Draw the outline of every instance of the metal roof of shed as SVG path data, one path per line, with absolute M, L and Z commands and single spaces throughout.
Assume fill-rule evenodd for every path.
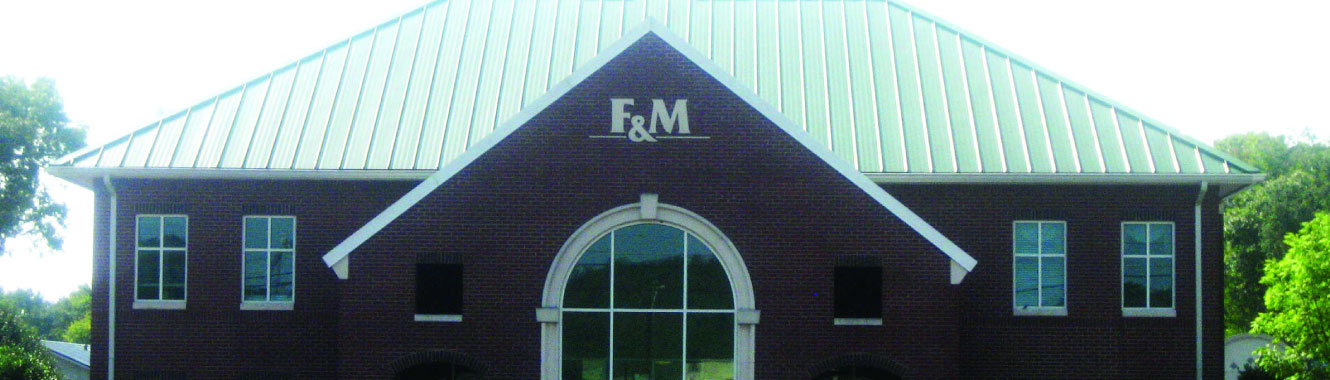
M 659 21 L 862 173 L 915 175 L 1020 174 L 1200 175 L 1255 174 L 1258 170 L 907 5 L 882 1 L 546 0 L 440 0 L 429 4 L 104 145 L 87 148 L 57 161 L 51 172 L 66 178 L 108 169 L 224 169 L 234 173 L 350 171 L 392 177 L 395 171 L 437 171 L 633 28 L 651 19 Z

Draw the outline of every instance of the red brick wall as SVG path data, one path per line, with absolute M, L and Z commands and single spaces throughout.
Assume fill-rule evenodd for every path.
M 1198 186 L 926 186 L 898 185 L 887 187 L 890 192 L 976 258 L 980 264 L 962 283 L 962 360 L 965 378 L 1011 379 L 1016 378 L 1195 378 L 1194 204 Z M 1014 316 L 1012 312 L 1012 221 L 1026 219 L 1060 220 L 1067 221 L 1067 317 Z M 1175 318 L 1123 317 L 1121 312 L 1120 223 L 1124 221 L 1166 221 L 1175 223 Z M 1222 377 L 1222 222 L 1218 213 L 1217 198 L 1211 194 L 1203 207 L 1206 326 L 1206 374 Z
M 299 378 L 331 378 L 336 370 L 337 279 L 320 256 L 407 191 L 413 183 L 280 181 L 118 180 L 114 182 L 118 193 L 116 376 L 123 379 L 135 371 L 185 371 L 191 379 L 233 379 L 247 371 L 272 371 L 289 373 Z M 293 311 L 240 311 L 240 294 L 242 217 L 256 208 L 268 208 L 279 204 L 297 218 L 296 302 Z M 187 302 L 186 310 L 133 310 L 135 214 L 160 213 L 164 210 L 189 215 Z M 93 295 L 93 378 L 105 378 L 105 352 L 107 282 L 106 239 L 109 196 L 98 190 Z

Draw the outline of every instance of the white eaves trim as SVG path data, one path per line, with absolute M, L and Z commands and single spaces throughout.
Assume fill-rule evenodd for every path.
M 348 262 L 349 254 L 383 228 L 512 133 L 648 33 L 654 34 L 690 60 L 829 165 L 939 249 L 965 272 L 973 271 L 977 261 L 862 173 L 852 167 L 821 145 L 794 123 L 747 88 L 742 86 L 707 58 L 654 19 L 647 19 L 643 24 L 626 33 L 616 42 L 524 109 L 440 170 L 429 177 L 327 253 L 323 259 L 343 280 L 349 277 Z

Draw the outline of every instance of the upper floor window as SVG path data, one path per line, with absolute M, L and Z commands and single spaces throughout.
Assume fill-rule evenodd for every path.
M 841 325 L 880 325 L 882 321 L 882 267 L 880 262 L 872 263 L 848 263 L 839 263 L 834 269 L 833 277 L 833 288 L 834 324 Z
M 415 320 L 425 322 L 460 322 L 463 308 L 463 270 L 460 257 L 456 255 L 437 253 L 423 253 L 417 256 L 416 271 L 416 311 Z
M 1124 222 L 1122 226 L 1122 274 L 1123 278 L 1122 297 L 1123 314 L 1129 316 L 1174 316 L 1174 225 L 1170 222 Z
M 138 215 L 136 220 L 135 277 L 135 308 L 183 308 L 186 295 L 187 229 L 187 217 L 183 215 Z
M 293 300 L 294 292 L 294 266 L 296 243 L 296 229 L 295 218 L 290 216 L 245 216 L 244 220 L 243 277 L 243 308 L 248 303 L 253 309 L 265 302 L 278 302 L 277 308 L 287 309 Z
M 1014 313 L 1018 315 L 1066 315 L 1066 223 L 1061 221 L 1016 221 L 1013 226 L 1013 267 Z

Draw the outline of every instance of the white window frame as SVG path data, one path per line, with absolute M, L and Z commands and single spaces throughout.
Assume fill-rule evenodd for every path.
M 1177 260 L 1178 256 L 1177 237 L 1178 231 L 1175 223 L 1171 221 L 1125 221 L 1120 224 L 1120 246 L 1119 257 L 1120 267 L 1119 280 L 1120 304 L 1124 317 L 1176 317 L 1176 300 L 1178 291 L 1177 272 Z M 1150 255 L 1149 232 L 1150 225 L 1170 225 L 1172 233 L 1171 235 L 1173 251 L 1170 257 L 1171 263 L 1172 286 L 1170 307 L 1150 307 L 1150 258 L 1159 256 Z M 1126 307 L 1125 302 L 1125 263 L 1128 257 L 1146 259 L 1146 307 Z M 1146 250 L 1145 255 L 1129 255 L 1125 254 L 1126 232 L 1125 227 L 1130 224 L 1145 224 L 1147 229 L 1146 238 Z
M 241 310 L 255 310 L 284 311 L 293 310 L 296 295 L 297 277 L 296 273 L 297 261 L 298 235 L 297 218 L 293 215 L 246 215 L 242 217 L 241 256 L 240 286 Z M 265 300 L 245 300 L 245 281 L 246 255 L 252 252 L 264 252 L 267 256 L 267 265 L 265 266 L 266 294 Z M 272 284 L 272 275 L 271 270 L 272 256 L 273 252 L 290 253 L 292 264 L 292 294 L 290 300 L 271 300 Z M 292 248 L 274 248 L 271 243 L 272 231 L 272 219 L 289 218 L 292 222 Z M 267 233 L 268 248 L 250 248 L 246 247 L 248 233 L 247 224 L 248 219 L 267 219 Z
M 134 300 L 131 308 L 136 309 L 182 310 L 187 307 L 188 291 L 189 225 L 188 215 L 180 214 L 136 214 L 135 219 L 135 226 L 133 238 L 135 248 L 133 252 L 134 274 Z M 180 217 L 185 219 L 185 245 L 182 249 L 185 255 L 184 282 L 184 297 L 179 300 L 163 300 L 161 295 L 163 291 L 164 275 L 164 235 L 165 224 L 164 220 L 168 217 Z M 158 265 L 158 297 L 154 300 L 140 300 L 138 293 L 139 270 L 138 259 L 139 251 L 144 249 L 155 250 L 159 252 Z M 140 218 L 158 218 L 159 245 L 155 247 L 144 247 L 139 245 L 139 233 L 138 228 Z
M 1069 265 L 1067 258 L 1067 245 L 1069 233 L 1066 221 L 1054 220 L 1016 220 L 1011 223 L 1012 249 L 1012 295 L 1013 315 L 1020 316 L 1068 316 L 1067 307 L 1070 302 L 1067 269 Z M 1043 275 L 1042 266 L 1045 258 L 1061 257 L 1063 261 L 1062 285 L 1063 289 L 1063 306 L 1016 306 L 1016 280 L 1017 272 L 1015 259 L 1019 257 L 1032 257 L 1036 259 L 1037 287 L 1036 300 L 1042 305 Z M 1039 233 L 1036 240 L 1039 252 L 1034 254 L 1023 254 L 1015 252 L 1016 226 L 1023 223 L 1034 223 Z M 1061 224 L 1063 228 L 1062 254 L 1043 253 L 1042 226 L 1045 224 Z
M 697 214 L 676 206 L 660 203 L 656 194 L 642 194 L 640 202 L 617 207 L 595 217 L 575 231 L 556 256 L 545 281 L 541 307 L 536 309 L 536 319 L 542 326 L 541 380 L 559 380 L 561 376 L 562 348 L 562 331 L 561 316 L 566 309 L 562 306 L 564 290 L 573 269 L 587 247 L 609 232 L 630 224 L 649 222 L 666 224 L 684 230 L 712 249 L 729 276 L 734 297 L 733 309 L 735 325 L 734 352 L 735 380 L 754 380 L 755 346 L 755 330 L 760 318 L 760 312 L 754 308 L 755 299 L 751 280 L 741 256 L 727 237 L 711 223 Z

